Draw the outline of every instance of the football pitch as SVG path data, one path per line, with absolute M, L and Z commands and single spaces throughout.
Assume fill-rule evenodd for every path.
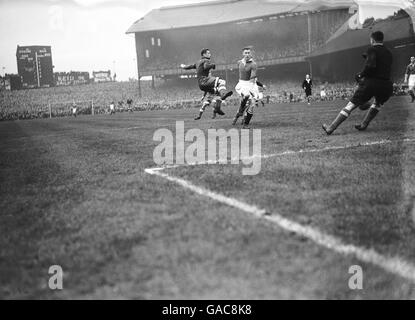
M 345 101 L 266 105 L 255 110 L 251 128 L 261 130 L 262 144 L 261 170 L 258 175 L 246 176 L 241 174 L 242 164 L 199 164 L 164 168 L 154 164 L 153 151 L 160 142 L 152 140 L 154 132 L 162 127 L 175 132 L 176 121 L 184 121 L 185 129 L 199 128 L 206 132 L 209 128 L 230 130 L 235 107 L 223 107 L 226 115 L 212 121 L 210 108 L 199 122 L 192 119 L 199 109 L 155 111 L 63 118 L 0 122 L 0 298 L 7 299 L 113 299 L 415 299 L 415 104 L 408 104 L 408 97 L 393 97 L 383 108 L 366 132 L 353 129 L 365 114 L 357 109 L 332 136 L 327 136 L 320 127 L 323 122 L 329 123 L 344 105 Z M 52 264 L 63 268 L 63 290 L 52 291 L 48 286 Z M 350 288 L 353 266 L 361 267 L 363 288 Z

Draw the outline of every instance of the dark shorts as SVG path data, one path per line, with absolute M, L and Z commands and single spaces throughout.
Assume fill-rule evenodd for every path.
M 310 89 L 305 89 L 305 93 L 307 97 L 312 95 L 312 90 Z
M 216 77 L 203 77 L 205 78 L 200 78 L 198 82 L 199 82 L 199 87 L 202 91 L 210 93 L 215 93 L 215 91 Z
M 371 100 L 374 96 L 378 104 L 382 105 L 392 96 L 393 92 L 393 85 L 391 81 L 387 80 L 383 80 L 370 78 L 366 78 L 359 82 L 359 85 L 350 101 L 356 105 L 361 105 Z

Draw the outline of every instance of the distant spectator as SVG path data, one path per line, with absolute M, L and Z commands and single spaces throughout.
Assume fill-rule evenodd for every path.
M 115 114 L 115 106 L 114 102 L 111 102 L 110 107 L 109 105 L 110 111 L 110 115 Z
M 71 108 L 72 114 L 72 116 L 76 117 L 77 115 L 77 107 L 75 103 L 74 102 Z
M 132 106 L 133 100 L 131 99 L 127 99 L 127 111 L 132 112 L 133 112 Z

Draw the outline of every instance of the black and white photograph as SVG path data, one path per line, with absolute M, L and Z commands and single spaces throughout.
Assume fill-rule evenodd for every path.
M 231 317 L 265 319 L 254 301 L 309 300 L 415 300 L 415 0 L 0 0 L 0 300 L 120 300 L 159 301 L 152 305 L 148 319 L 226 318 Z

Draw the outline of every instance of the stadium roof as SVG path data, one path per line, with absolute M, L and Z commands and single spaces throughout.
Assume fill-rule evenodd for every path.
M 350 0 L 341 0 L 337 1 L 329 0 L 294 0 L 290 1 L 284 0 L 279 1 L 275 0 L 264 1 L 258 0 L 227 0 L 225 1 L 213 1 L 177 6 L 162 7 L 151 11 L 146 15 L 137 21 L 128 29 L 126 33 L 133 33 L 162 30 L 209 25 L 231 22 L 285 13 L 320 10 L 336 8 L 348 8 L 356 4 Z
M 353 30 L 348 30 L 341 35 L 326 43 L 325 46 L 311 54 L 312 57 L 323 55 L 359 47 L 369 47 L 369 40 L 371 32 L 381 30 L 385 35 L 384 42 L 396 41 L 394 40 L 409 38 L 413 37 L 410 22 L 411 22 L 410 18 L 400 18 L 398 19 L 391 19 L 375 22 L 372 26 L 361 29 Z

